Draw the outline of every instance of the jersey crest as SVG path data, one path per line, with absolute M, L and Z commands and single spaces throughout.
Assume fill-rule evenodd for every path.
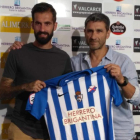
M 78 102 L 81 102 L 83 98 L 83 96 L 80 91 L 78 91 L 74 94 L 76 94 L 75 97 Z

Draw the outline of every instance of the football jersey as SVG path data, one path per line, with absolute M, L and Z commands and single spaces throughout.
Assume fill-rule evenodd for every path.
M 26 110 L 28 110 L 35 118 L 40 119 L 43 114 L 44 115 L 49 132 L 51 140 L 114 140 L 113 122 L 112 117 L 113 119 L 112 102 L 118 107 L 122 102 L 122 98 L 115 79 L 108 73 L 106 71 L 103 66 L 85 70 L 84 71 L 72 72 L 55 78 L 45 81 L 46 87 L 39 92 L 35 94 L 31 94 L 27 103 Z

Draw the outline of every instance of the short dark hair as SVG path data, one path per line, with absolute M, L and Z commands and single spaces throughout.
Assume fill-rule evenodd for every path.
M 90 15 L 89 15 L 85 21 L 85 28 L 87 26 L 88 22 L 93 21 L 94 22 L 101 21 L 99 22 L 104 22 L 106 26 L 106 30 L 108 31 L 110 27 L 110 19 L 108 18 L 109 17 L 102 13 L 94 13 Z
M 34 6 L 32 9 L 31 14 L 32 12 L 32 18 L 34 21 L 34 14 L 38 12 L 48 12 L 48 11 L 52 13 L 53 17 L 53 22 L 56 22 L 56 12 L 52 5 L 44 2 L 40 2 L 42 3 L 39 3 L 35 5 Z

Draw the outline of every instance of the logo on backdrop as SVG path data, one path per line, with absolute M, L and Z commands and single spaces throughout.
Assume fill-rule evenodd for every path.
M 137 71 L 138 78 L 138 82 L 140 85 L 140 70 L 135 70 Z
M 63 43 L 59 44 L 61 43 L 58 43 L 58 38 L 52 38 L 52 45 L 56 46 L 58 48 L 62 49 L 62 47 L 70 47 L 70 45 Z
M 89 49 L 89 47 L 86 43 L 85 37 L 76 36 L 72 36 L 72 51 L 76 52 L 79 51 L 88 51 Z
M 116 45 L 121 45 L 121 40 L 116 40 Z
M 71 30 L 71 26 L 69 25 L 58 24 L 57 31 L 70 31 Z
M 4 68 L 5 66 L 8 55 L 8 53 L 6 52 L 2 52 L 0 53 L 1 55 L 0 59 L 1 57 L 1 68 Z
M 116 8 L 116 12 L 121 12 L 121 8 L 122 10 L 121 6 L 117 6 Z
M 100 3 L 96 3 L 82 2 L 72 2 L 72 17 L 86 17 L 90 15 L 91 14 L 96 12 L 97 13 L 101 13 L 102 11 L 102 4 Z
M 15 39 L 15 41 L 17 41 L 21 42 L 21 37 L 20 36 L 16 36 Z
M 85 28 L 86 27 L 72 27 L 72 31 L 78 31 L 83 33 Z
M 133 105 L 133 115 L 140 115 L 140 105 L 137 106 Z
M 139 33 L 140 31 L 140 29 L 135 27 L 134 32 L 135 32 Z
M 124 33 L 125 33 L 126 29 L 125 25 L 124 25 L 118 21 L 117 22 L 112 24 L 110 27 L 111 32 L 116 35 L 120 35 Z
M 7 32 L 22 33 L 33 33 L 33 29 L 31 27 L 31 18 L 27 17 L 21 17 L 5 16 L 0 16 L 0 32 Z
M 15 0 L 14 3 L 15 6 L 20 6 L 20 0 Z
M 122 0 L 113 0 L 119 2 L 124 1 Z
M 121 40 L 119 39 L 117 39 L 115 43 L 115 45 L 110 45 L 108 46 L 112 47 L 113 50 L 122 50 L 122 51 L 127 49 L 131 49 L 133 47 L 131 46 L 125 45 L 121 45 Z
M 134 19 L 136 20 L 140 20 L 140 6 L 139 5 L 135 5 L 134 12 Z
M 116 9 L 116 12 L 114 8 L 114 11 L 105 11 L 104 13 L 108 15 L 112 15 L 114 17 L 121 17 L 132 16 L 132 13 L 128 12 L 123 12 L 122 7 L 123 6 L 117 6 Z
M 140 52 L 140 38 L 134 38 L 134 52 Z
M 32 7 L 27 7 L 29 6 L 23 7 L 21 7 L 20 4 L 20 0 L 12 0 L 14 1 L 13 4 L 14 5 L 0 5 L 0 9 L 6 9 L 12 12 L 26 12 L 26 10 L 30 10 L 31 12 Z
M 10 42 L 12 43 L 8 42 L 1 42 L 1 46 L 10 46 L 14 43 Z M 21 43 L 21 37 L 20 36 L 16 36 L 15 39 L 15 41 L 20 41 Z
M 134 136 L 133 140 L 140 140 L 140 132 L 135 132 L 135 136 Z

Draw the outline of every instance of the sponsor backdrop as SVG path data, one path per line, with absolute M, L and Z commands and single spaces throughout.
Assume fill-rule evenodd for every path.
M 0 79 L 1 79 L 3 71 L 8 54 L 6 51 L 12 44 L 15 41 L 21 41 L 25 43 L 34 41 L 34 36 L 33 31 L 31 28 L 31 10 L 34 4 L 40 2 L 47 2 L 53 5 L 57 12 L 57 18 L 58 26 L 55 32 L 52 40 L 52 44 L 61 49 L 67 52 L 71 57 L 81 52 L 87 52 L 89 48 L 85 42 L 84 33 L 84 22 L 87 16 L 95 12 L 101 12 L 106 14 L 110 18 L 111 22 L 111 34 L 109 39 L 107 40 L 107 44 L 111 46 L 115 50 L 122 53 L 127 55 L 131 58 L 135 65 L 137 70 L 138 76 L 138 81 L 140 85 L 140 0 L 27 0 L 0 0 L 0 64 Z M 7 133 L 10 122 L 10 119 L 14 105 L 15 100 L 13 98 L 12 100 L 0 101 L 0 140 L 7 139 Z M 135 130 L 135 135 L 134 140 L 140 140 L 140 105 L 138 106 L 132 106 L 132 111 L 134 116 Z

